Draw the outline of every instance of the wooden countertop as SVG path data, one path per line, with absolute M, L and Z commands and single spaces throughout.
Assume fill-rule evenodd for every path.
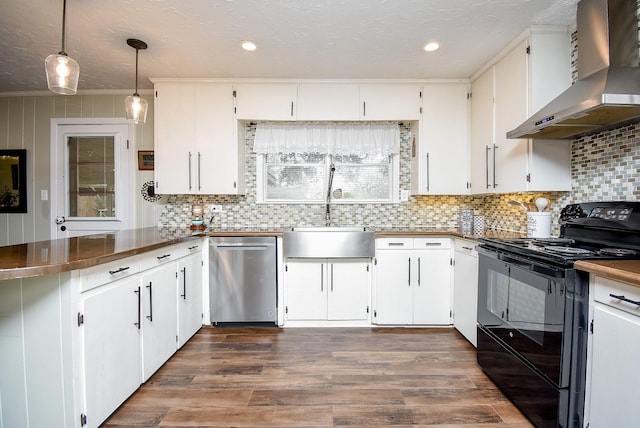
M 635 286 L 640 287 L 640 260 L 601 260 L 599 261 L 577 261 L 575 264 L 575 268 L 596 275 L 608 278 L 614 280 L 623 281 Z
M 205 236 L 282 236 L 283 230 L 271 230 L 258 228 L 218 229 L 209 229 L 201 231 L 192 231 L 188 229 L 162 229 L 150 227 L 94 235 L 29 243 L 0 247 L 0 280 L 33 277 L 85 268 L 154 250 L 166 246 Z M 407 236 L 449 236 L 475 240 L 479 236 L 463 234 L 457 229 L 415 228 L 393 228 L 376 230 L 376 237 Z M 518 237 L 523 235 L 506 232 L 489 231 L 483 236 L 492 237 Z

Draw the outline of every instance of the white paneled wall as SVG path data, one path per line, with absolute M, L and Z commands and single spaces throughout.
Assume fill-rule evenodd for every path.
M 40 96 L 0 96 L 0 149 L 27 149 L 27 214 L 0 214 L 0 246 L 26 242 L 50 239 L 49 201 L 41 201 L 41 190 L 46 190 L 50 195 L 50 118 L 60 118 L 125 117 L 124 100 L 127 94 L 107 95 L 87 95 L 65 96 L 44 95 Z M 144 201 L 140 195 L 140 188 L 145 181 L 153 180 L 153 171 L 138 171 L 136 166 L 135 182 L 130 184 L 135 190 L 135 227 L 156 225 L 162 208 L 161 204 L 154 204 Z M 143 94 L 150 106 L 146 123 L 135 127 L 135 144 L 132 150 L 153 150 L 153 96 Z

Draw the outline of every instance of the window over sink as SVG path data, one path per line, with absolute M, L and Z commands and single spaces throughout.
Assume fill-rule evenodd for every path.
M 394 202 L 398 200 L 399 159 L 399 129 L 397 123 L 278 123 L 257 124 L 254 150 L 257 154 L 257 201 L 267 203 L 326 203 L 331 169 L 335 167 L 330 193 L 331 203 L 341 203 Z

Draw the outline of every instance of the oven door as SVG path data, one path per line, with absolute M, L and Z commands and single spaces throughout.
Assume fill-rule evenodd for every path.
M 565 282 L 565 270 L 507 254 L 479 248 L 478 321 L 479 327 L 522 359 L 535 370 L 560 389 L 569 386 L 573 309 L 572 298 L 567 296 L 568 292 Z

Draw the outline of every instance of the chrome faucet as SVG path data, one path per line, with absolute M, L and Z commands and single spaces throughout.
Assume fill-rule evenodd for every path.
M 331 193 L 333 182 L 334 174 L 336 169 L 333 161 L 330 165 L 329 178 L 327 191 L 326 202 L 326 226 L 330 226 L 331 224 L 330 202 L 331 198 Z

